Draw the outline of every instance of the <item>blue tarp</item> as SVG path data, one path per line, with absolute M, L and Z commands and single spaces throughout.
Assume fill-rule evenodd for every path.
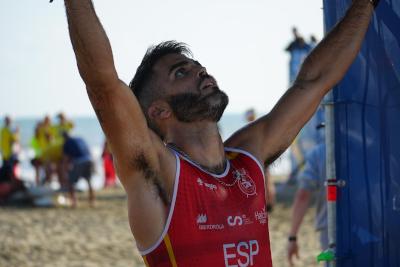
M 337 267 L 400 267 L 400 0 L 381 0 L 369 29 L 360 54 L 341 83 L 334 90 L 335 112 L 335 150 L 337 179 L 346 180 L 346 186 L 338 190 L 337 223 Z M 325 28 L 329 29 L 343 16 L 351 1 L 347 0 L 324 0 Z

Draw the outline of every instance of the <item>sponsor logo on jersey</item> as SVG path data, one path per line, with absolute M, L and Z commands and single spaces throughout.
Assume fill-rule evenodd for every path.
M 198 177 L 197 182 L 200 185 L 198 186 L 203 186 L 213 191 L 217 190 L 217 186 L 214 184 L 204 182 L 200 177 Z
M 223 244 L 223 248 L 225 267 L 236 267 L 241 266 L 239 267 L 255 266 L 255 256 L 260 252 L 258 241 L 256 240 L 251 240 L 249 241 L 244 241 L 237 243 L 233 243 Z
M 222 224 L 207 224 L 208 219 L 206 214 L 201 213 L 200 215 L 199 213 L 196 220 L 199 230 L 220 230 L 224 229 L 224 225 Z
M 249 175 L 247 171 L 243 168 L 236 170 L 234 170 L 233 174 L 235 179 L 239 180 L 238 181 L 237 183 L 240 190 L 248 197 L 254 195 L 256 195 L 256 187 L 255 183 Z
M 227 217 L 227 221 L 228 225 L 232 227 L 234 226 L 238 226 L 251 224 L 254 222 L 244 214 L 240 216 L 229 216 Z
M 202 224 L 207 222 L 207 215 L 205 214 L 199 214 L 197 218 L 197 224 Z
M 234 226 L 238 225 L 239 226 L 243 225 L 243 218 L 242 220 L 241 216 L 228 216 L 227 218 L 227 222 L 229 226 Z
M 257 221 L 261 224 L 266 224 L 267 220 L 267 214 L 265 206 L 264 207 L 261 211 L 256 211 L 254 214 L 256 221 Z

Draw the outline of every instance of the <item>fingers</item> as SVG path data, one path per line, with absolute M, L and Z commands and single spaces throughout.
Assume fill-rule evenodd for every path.
M 290 266 L 294 266 L 294 260 L 293 262 L 294 255 L 298 260 L 299 258 L 298 247 L 296 242 L 289 242 L 287 249 L 287 256 L 288 262 Z
M 297 259 L 300 259 L 298 249 L 296 249 L 295 255 Z
M 288 260 L 289 261 L 289 265 L 292 267 L 294 266 L 293 260 L 291 256 Z

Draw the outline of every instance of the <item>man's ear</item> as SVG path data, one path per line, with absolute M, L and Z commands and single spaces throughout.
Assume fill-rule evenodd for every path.
M 150 106 L 148 109 L 148 114 L 151 120 L 161 120 L 169 118 L 171 115 L 171 111 L 169 105 L 163 101 L 154 101 Z

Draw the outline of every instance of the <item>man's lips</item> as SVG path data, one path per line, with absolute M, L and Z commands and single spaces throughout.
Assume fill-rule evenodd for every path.
M 202 90 L 212 87 L 217 87 L 216 81 L 214 79 L 210 78 L 206 78 L 201 84 L 200 89 Z

